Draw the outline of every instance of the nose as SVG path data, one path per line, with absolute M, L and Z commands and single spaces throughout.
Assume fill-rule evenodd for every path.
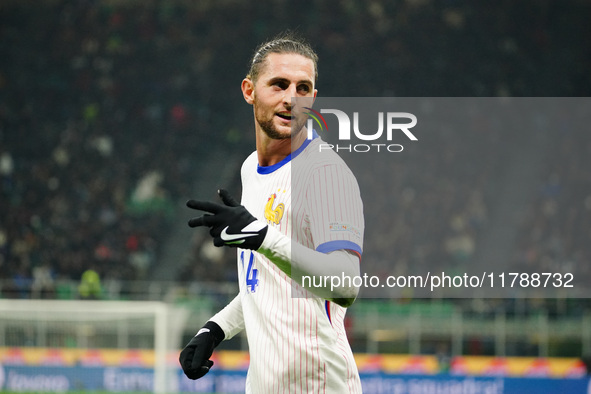
M 284 99 L 283 97 L 284 104 L 291 107 L 292 103 L 292 98 L 298 97 L 297 96 L 297 88 L 295 83 L 292 83 L 285 89 L 284 94 Z

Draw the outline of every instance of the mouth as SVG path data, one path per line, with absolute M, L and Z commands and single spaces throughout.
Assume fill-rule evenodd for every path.
M 283 112 L 279 112 L 275 114 L 282 119 L 286 120 L 287 121 L 291 121 L 293 117 L 291 112 L 281 111 Z

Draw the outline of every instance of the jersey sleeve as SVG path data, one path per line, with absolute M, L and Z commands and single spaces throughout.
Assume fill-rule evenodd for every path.
M 307 199 L 309 206 L 309 222 L 315 249 L 320 252 L 326 253 L 343 249 L 352 251 L 361 256 L 362 252 L 364 228 L 363 207 L 358 184 L 353 174 L 346 165 L 338 163 L 320 166 L 312 172 L 307 194 Z
M 242 306 L 240 295 L 239 293 L 229 304 L 211 318 L 210 320 L 218 324 L 225 334 L 225 340 L 230 339 L 244 329 L 244 322 Z

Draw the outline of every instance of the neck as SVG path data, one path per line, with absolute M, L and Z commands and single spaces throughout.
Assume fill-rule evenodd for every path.
M 271 139 L 261 130 L 257 130 L 256 137 L 256 146 L 258 158 L 258 162 L 260 166 L 271 166 L 280 162 L 286 157 L 301 146 L 304 142 L 306 140 L 307 132 L 305 128 L 292 138 L 280 139 Z

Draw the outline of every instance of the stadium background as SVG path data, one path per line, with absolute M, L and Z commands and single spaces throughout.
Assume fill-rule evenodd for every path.
M 587 23 L 591 8 L 588 1 L 344 1 L 260 1 L 252 4 L 235 1 L 5 1 L 0 6 L 0 297 L 7 299 L 64 299 L 161 300 L 214 311 L 235 291 L 235 253 L 213 248 L 207 236 L 187 229 L 183 202 L 189 197 L 213 198 L 213 192 L 220 184 L 239 194 L 238 165 L 254 146 L 250 108 L 243 101 L 238 88 L 255 45 L 286 28 L 296 29 L 311 41 L 320 56 L 318 89 L 323 96 L 476 97 L 504 96 L 587 97 L 591 90 L 591 29 Z M 428 374 L 444 373 L 455 365 L 480 375 L 510 373 L 505 356 L 530 357 L 535 373 L 548 376 L 552 367 L 538 364 L 547 357 L 583 360 L 591 354 L 591 309 L 588 300 L 550 299 L 461 299 L 432 301 L 394 298 L 390 300 L 360 300 L 349 310 L 351 344 L 360 358 L 367 354 L 426 356 L 404 364 Z M 490 214 L 497 211 L 497 194 L 486 185 L 495 171 L 513 164 L 497 157 L 494 167 L 466 174 L 466 164 L 480 159 L 471 155 L 469 141 L 449 140 L 429 152 L 430 161 L 401 167 L 406 176 L 398 178 L 400 194 L 387 197 L 405 202 L 405 229 L 383 239 L 365 240 L 368 251 L 374 242 L 389 244 L 406 267 L 420 260 L 441 261 L 445 264 L 469 264 L 499 229 Z M 553 154 L 528 158 L 539 162 L 527 204 L 504 258 L 516 264 L 588 266 L 591 258 L 591 139 L 584 133 L 553 132 Z M 39 346 L 33 333 L 1 336 L 2 351 Z M 483 328 L 515 321 L 515 332 L 501 339 Z M 490 357 L 485 365 L 464 366 L 462 356 Z M 223 344 L 225 350 L 244 350 L 243 337 Z M 183 343 L 201 323 L 196 316 L 189 323 Z M 572 375 L 585 374 L 583 364 L 574 363 Z M 418 317 L 423 325 L 395 326 Z M 77 346 L 64 340 L 53 345 L 59 349 Z M 491 156 L 502 140 L 489 140 Z M 474 330 L 455 331 L 458 320 Z M 363 361 L 372 366 L 386 361 Z

